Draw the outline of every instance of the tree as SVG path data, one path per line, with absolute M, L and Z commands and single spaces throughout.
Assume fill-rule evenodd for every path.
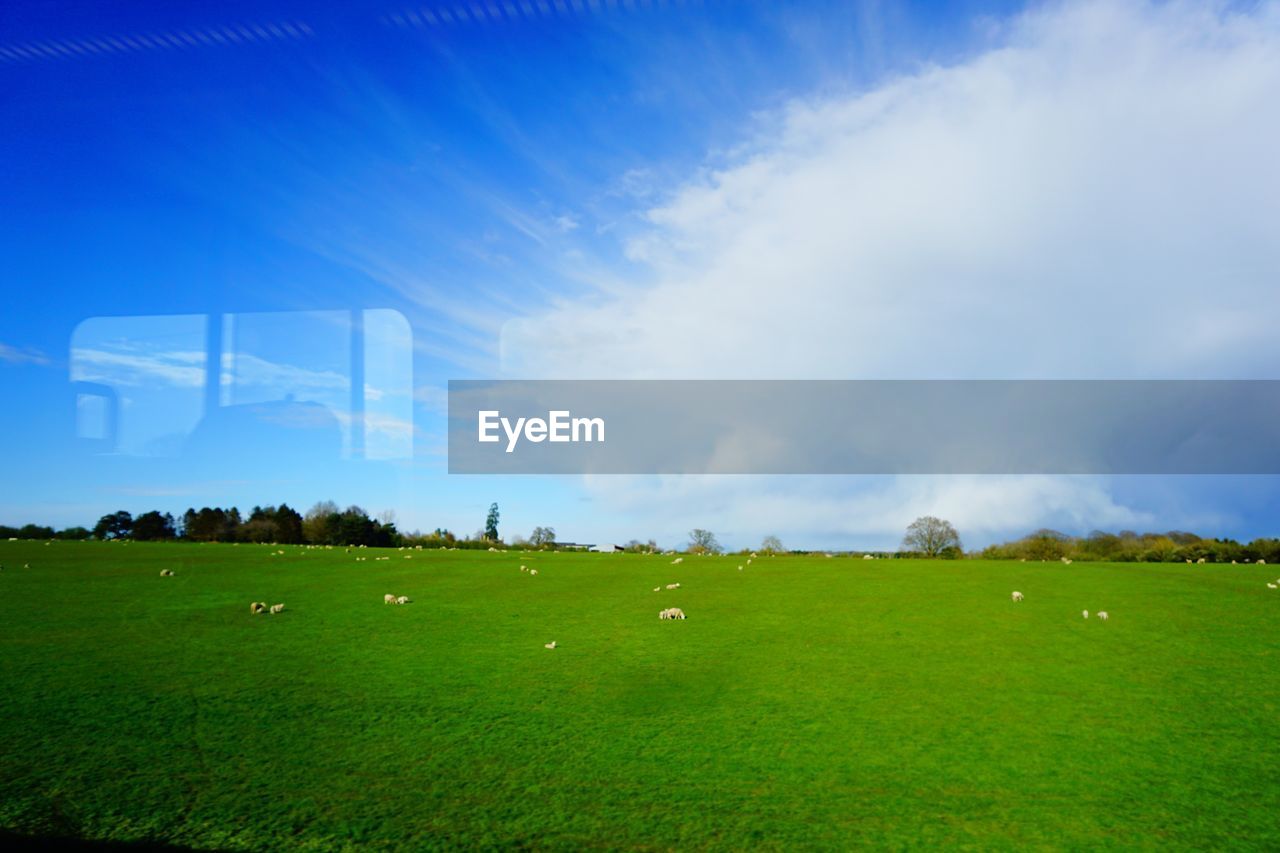
M 904 550 L 921 554 L 931 558 L 940 556 L 949 549 L 958 554 L 961 550 L 961 542 L 957 531 L 950 522 L 931 516 L 924 516 L 916 519 L 907 529 L 902 545 Z
M 530 543 L 535 546 L 554 546 L 556 534 L 554 529 L 549 527 L 535 527 L 530 538 Z
M 499 510 L 497 502 L 491 504 L 486 520 L 484 532 L 484 538 L 491 541 L 497 541 L 499 537 L 498 529 L 499 515 Z
M 773 554 L 782 553 L 784 549 L 782 543 L 778 537 L 770 534 L 763 539 L 760 549 L 761 553 Z
M 1030 560 L 1058 560 L 1068 555 L 1072 542 L 1071 537 L 1061 532 L 1043 527 L 1023 539 L 1023 555 Z
M 173 516 L 167 513 L 163 515 L 157 511 L 150 511 L 139 516 L 134 522 L 131 537 L 136 540 L 144 541 L 170 540 L 176 537 L 176 533 Z
M 101 517 L 91 534 L 97 539 L 112 539 L 128 537 L 132 531 L 133 519 L 129 512 L 121 510 Z
M 688 552 L 695 554 L 714 554 L 721 552 L 721 547 L 712 532 L 702 529 L 690 530 Z
M 338 531 L 340 520 L 340 512 L 338 506 L 332 501 L 322 501 L 316 503 L 305 515 L 302 521 L 302 531 L 305 541 L 314 544 L 339 544 Z

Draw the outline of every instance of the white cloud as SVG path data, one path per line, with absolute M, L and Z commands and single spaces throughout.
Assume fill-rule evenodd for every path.
M 504 374 L 527 378 L 1271 378 L 1280 355 L 1272 319 L 1280 314 L 1280 175 L 1273 148 L 1280 135 L 1280 7 L 1270 3 L 1242 10 L 1208 4 L 1093 2 L 1042 7 L 992 28 L 994 46 L 953 66 L 926 68 L 862 92 L 792 102 L 745 139 L 728 165 L 708 168 L 664 193 L 645 182 L 641 228 L 627 237 L 622 254 L 646 270 L 640 281 L 558 303 L 505 325 L 500 349 Z M 606 506 L 650 519 L 658 530 L 696 522 L 754 537 L 766 532 L 896 537 L 913 517 L 930 512 L 952 519 L 964 531 L 1016 532 L 1058 520 L 1063 526 L 1116 527 L 1166 523 L 1115 503 L 1104 479 L 950 477 L 855 481 L 841 479 L 657 478 L 588 480 L 588 491 Z
M 1017 477 L 977 476 L 930 477 L 924 476 L 859 478 L 706 476 L 619 477 L 594 476 L 585 478 L 586 489 L 604 512 L 629 519 L 643 518 L 647 528 L 669 543 L 678 542 L 688 528 L 697 526 L 715 530 L 724 541 L 750 545 L 771 532 L 791 540 L 795 546 L 894 548 L 909 523 L 921 515 L 935 515 L 953 521 L 969 546 L 1047 525 L 1077 533 L 1094 528 L 1119 529 L 1159 526 L 1155 517 L 1117 504 L 1108 493 L 1106 478 L 1033 476 Z
M 32 347 L 16 348 L 0 342 L 0 362 L 12 364 L 20 364 L 49 365 L 49 359 L 40 351 Z
M 204 385 L 204 352 L 177 351 L 167 352 L 146 352 L 122 346 L 115 350 L 84 347 L 72 348 L 72 380 L 95 382 L 125 387 L 151 387 L 158 384 L 181 388 L 199 388 Z
M 743 146 L 736 162 L 679 185 L 642 216 L 649 226 L 629 239 L 624 254 L 647 264 L 652 277 L 627 289 L 564 303 L 507 325 L 502 341 L 503 371 L 509 375 L 556 377 L 732 377 L 737 378 L 1251 376 L 1277 362 L 1280 342 L 1267 327 L 1280 306 L 1274 275 L 1280 267 L 1280 169 L 1275 168 L 1272 141 L 1280 137 L 1280 15 L 1272 4 L 1239 14 L 1196 4 L 1158 6 L 1103 2 L 1043 9 L 1011 21 L 1001 44 L 956 66 L 928 68 L 866 92 L 792 103 Z

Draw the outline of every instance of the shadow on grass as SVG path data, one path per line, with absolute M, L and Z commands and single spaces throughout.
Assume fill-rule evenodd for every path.
M 104 851 L 116 851 L 132 853 L 191 853 L 200 849 L 152 841 L 125 842 L 121 841 L 91 841 L 70 836 L 48 835 L 31 836 L 0 829 L 0 849 L 7 851 L 40 851 L 53 850 L 89 853 L 104 853 Z

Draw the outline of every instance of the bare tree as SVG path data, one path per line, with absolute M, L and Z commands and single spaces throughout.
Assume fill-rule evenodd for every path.
M 904 550 L 921 554 L 930 558 L 940 556 L 951 549 L 958 553 L 961 549 L 961 542 L 957 531 L 950 522 L 931 516 L 924 516 L 916 519 L 907 529 L 902 545 Z
M 689 533 L 690 540 L 687 552 L 695 554 L 719 553 L 722 549 L 712 532 L 702 529 L 694 529 Z
M 782 553 L 784 549 L 781 541 L 775 534 L 764 537 L 760 549 L 762 553 L 774 554 Z

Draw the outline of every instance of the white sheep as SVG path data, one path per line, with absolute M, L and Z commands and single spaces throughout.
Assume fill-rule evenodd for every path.
M 1109 617 L 1107 611 L 1099 611 L 1096 615 L 1101 620 L 1106 622 Z
M 384 594 L 384 604 L 392 604 L 396 603 L 396 599 L 397 597 L 393 594 Z
M 538 574 L 538 570 L 534 569 L 530 569 L 528 573 L 532 576 L 536 576 Z
M 740 565 L 736 568 L 740 571 L 744 570 L 743 569 L 743 565 Z
M 1238 565 L 1237 560 L 1233 559 L 1231 562 L 1232 565 Z
M 395 603 L 398 605 L 404 605 L 412 602 L 407 596 L 400 596 L 396 598 Z
M 677 557 L 677 558 L 673 560 L 671 564 L 674 565 L 680 564 L 684 561 L 682 557 Z
M 666 584 L 666 589 L 671 590 L 681 588 L 679 583 Z
M 527 565 L 521 565 L 520 567 L 520 571 L 525 572 L 529 571 Z
M 558 646 L 556 641 L 552 641 L 552 642 L 544 644 L 545 649 L 554 649 Z
M 1023 594 L 1019 591 L 1012 591 L 1011 597 L 1013 602 L 1020 602 L 1024 600 Z
M 1089 617 L 1089 611 L 1087 610 L 1083 610 L 1082 613 L 1084 619 L 1088 619 Z
M 1268 582 L 1267 584 L 1268 588 L 1274 589 L 1278 588 L 1276 584 Z
M 268 612 L 272 615 L 278 614 L 282 612 L 285 607 L 283 603 L 278 603 L 271 606 Z
M 266 611 L 267 607 L 265 603 L 257 602 L 252 602 L 250 608 L 250 612 L 255 615 L 260 614 Z
M 1266 563 L 1265 559 L 1258 559 L 1256 562 L 1257 565 L 1265 565 Z
M 659 592 L 661 591 L 661 587 L 656 587 L 652 590 L 655 592 Z
M 758 556 L 756 552 L 751 552 L 750 555 L 751 558 L 755 558 Z
M 1206 564 L 1207 560 L 1203 557 L 1202 557 L 1197 560 L 1197 564 Z
M 862 558 L 864 560 L 871 560 L 875 559 L 873 555 L 869 554 L 864 554 Z

